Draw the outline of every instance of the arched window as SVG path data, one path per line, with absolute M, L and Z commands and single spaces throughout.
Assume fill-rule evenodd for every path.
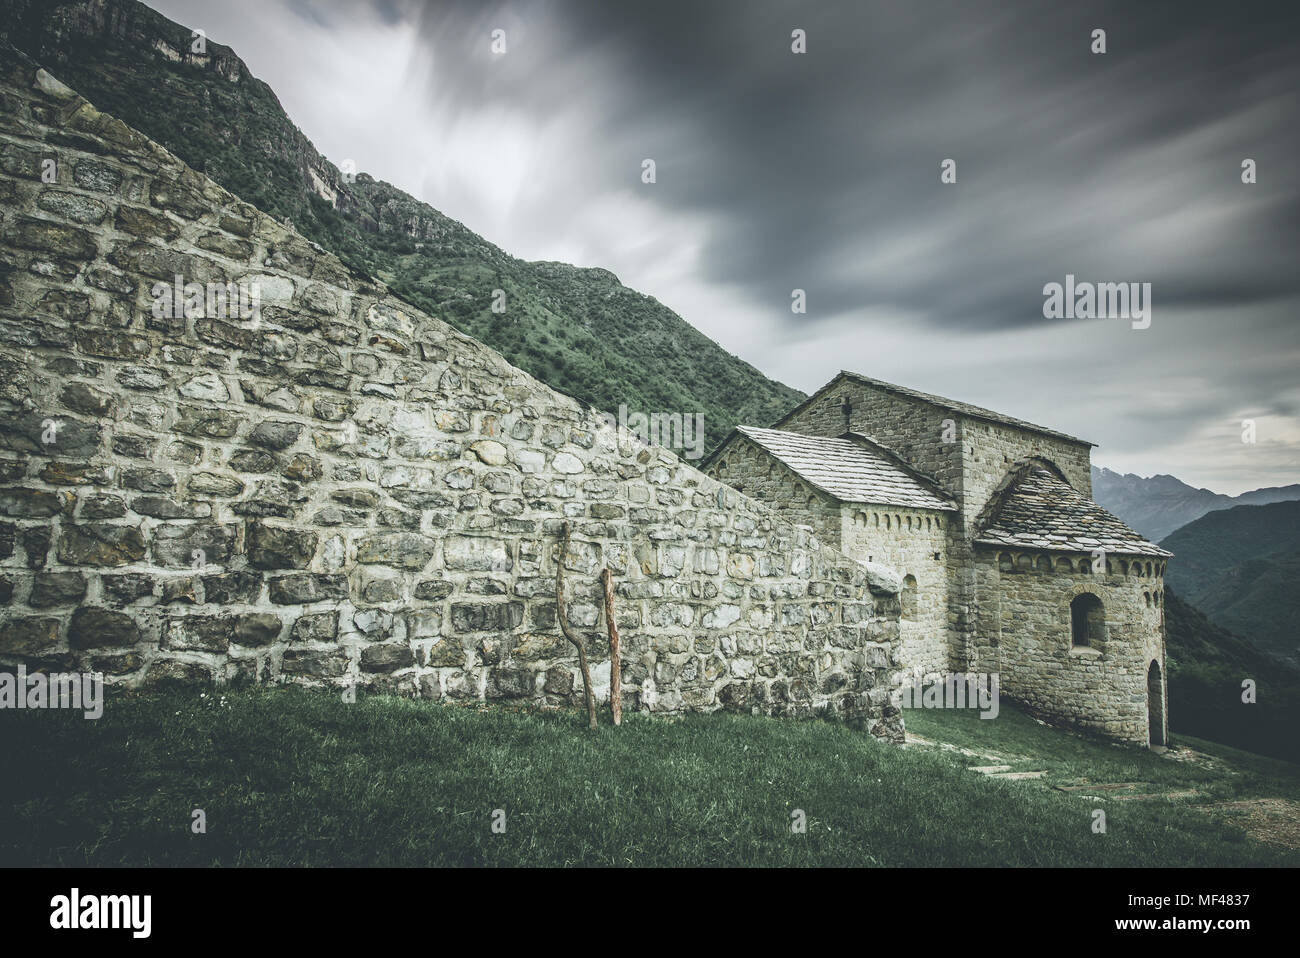
M 900 596 L 901 604 L 901 619 L 906 620 L 915 620 L 917 609 L 917 581 L 914 576 L 909 574 L 904 576 L 902 592 Z
M 1101 601 L 1096 595 L 1089 593 L 1081 593 L 1072 600 L 1070 605 L 1071 619 L 1071 645 L 1077 647 L 1100 647 L 1104 636 L 1104 609 Z

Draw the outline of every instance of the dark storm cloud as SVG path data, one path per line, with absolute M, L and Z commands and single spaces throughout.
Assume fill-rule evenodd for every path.
M 607 153 L 584 168 L 594 191 L 635 184 L 643 156 L 659 164 L 653 201 L 669 209 L 717 214 L 703 263 L 708 278 L 753 289 L 762 300 L 787 301 L 792 287 L 808 289 L 811 319 L 870 306 L 904 308 L 942 327 L 981 329 L 1042 322 L 1042 286 L 1072 273 L 1082 280 L 1151 282 L 1157 305 L 1251 303 L 1300 293 L 1296 163 L 1300 109 L 1299 17 L 1284 5 L 969 3 L 788 4 L 743 2 L 537 2 L 409 5 L 430 49 L 429 74 L 435 93 L 467 111 L 504 100 L 543 116 L 578 99 L 597 108 Z M 488 35 L 495 26 L 506 30 L 510 56 L 488 71 Z M 1259 162 L 1260 184 L 1243 188 L 1239 165 L 1246 156 Z M 940 185 L 939 163 L 950 156 L 958 162 L 958 184 Z M 795 57 L 788 46 L 795 26 L 808 31 L 808 53 Z M 1093 27 L 1107 30 L 1108 53 L 1098 57 L 1088 49 Z

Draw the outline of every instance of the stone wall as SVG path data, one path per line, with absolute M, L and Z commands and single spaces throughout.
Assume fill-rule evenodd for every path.
M 1162 562 L 1110 556 L 1105 574 L 1091 574 L 1092 556 L 1030 551 L 1001 551 L 977 545 L 975 570 L 978 616 L 972 671 L 1000 673 L 1001 692 L 1051 718 L 1137 744 L 1148 744 L 1147 677 L 1150 662 L 1158 662 L 1162 690 L 1165 678 Z M 1084 592 L 1098 596 L 1104 609 L 1104 637 L 1087 648 L 1072 644 L 1070 602 Z M 1167 695 L 1160 695 L 1158 726 L 1167 732 Z
M 435 318 L 423 315 L 92 106 L 10 50 L 0 58 L 0 664 L 102 670 L 118 683 L 291 681 L 384 689 L 438 699 L 511 698 L 558 705 L 579 703 L 575 657 L 555 623 L 554 571 L 561 523 L 571 522 L 569 618 L 591 645 L 598 694 L 607 694 L 609 663 L 597 574 L 608 565 L 615 579 L 627 707 L 669 711 L 722 708 L 799 715 L 822 707 L 861 715 L 876 734 L 897 740 L 902 721 L 887 700 L 897 683 L 898 599 L 892 584 L 661 449 L 648 449 Z M 175 317 L 153 307 L 175 278 L 260 293 L 260 310 L 233 318 L 215 297 Z

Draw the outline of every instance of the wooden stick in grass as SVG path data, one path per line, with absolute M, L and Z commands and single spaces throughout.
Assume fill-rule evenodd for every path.
M 610 571 L 607 567 L 602 570 L 601 579 L 604 588 L 605 612 L 610 648 L 611 706 L 613 723 L 616 727 L 621 724 L 621 673 L 619 636 L 616 624 L 613 603 L 612 579 Z
M 591 729 L 597 728 L 597 714 L 585 648 L 581 639 L 571 629 L 568 623 L 565 604 L 563 576 L 564 562 L 568 551 L 570 532 L 570 524 L 566 521 L 562 525 L 563 534 L 556 564 L 556 613 L 563 635 L 577 648 L 590 724 Z

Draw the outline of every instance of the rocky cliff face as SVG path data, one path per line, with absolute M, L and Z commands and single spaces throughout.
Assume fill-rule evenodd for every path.
M 3 47 L 0 63 L 0 663 L 103 671 L 118 683 L 296 681 L 454 699 L 517 698 L 543 705 L 579 702 L 573 651 L 559 635 L 554 586 L 560 525 L 571 522 L 574 540 L 566 556 L 570 623 L 588 637 L 601 695 L 610 681 L 597 574 L 607 566 L 614 576 L 628 707 L 667 711 L 726 708 L 798 715 L 825 708 L 861 717 L 876 734 L 897 740 L 902 722 L 887 701 L 897 682 L 898 601 L 892 581 L 841 556 L 663 450 L 643 447 L 583 405 L 544 386 L 480 343 L 393 297 L 389 290 L 230 194 L 121 122 L 101 113 L 18 52 Z

